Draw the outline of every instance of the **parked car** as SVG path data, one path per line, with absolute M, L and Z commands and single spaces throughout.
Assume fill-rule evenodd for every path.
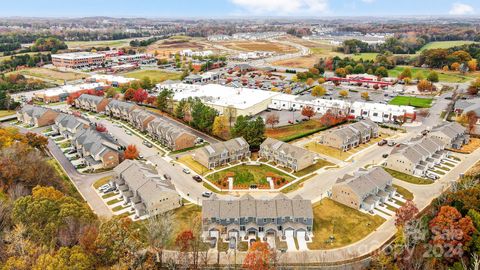
M 151 143 L 145 140 L 141 143 L 144 145 L 149 148 L 152 148 L 153 146 Z
M 202 182 L 202 178 L 198 175 L 194 175 L 196 176 L 192 176 L 193 179 L 198 182 Z
M 439 177 L 439 176 L 432 173 L 428 173 L 427 172 L 426 177 L 433 180 L 437 180 Z
M 386 144 L 387 144 L 387 140 L 384 139 L 378 142 L 378 146 L 382 146 Z
M 381 156 L 384 158 L 386 158 L 390 155 L 386 153 Z
M 429 132 L 429 130 L 424 130 L 420 133 L 424 136 L 426 136 Z
M 110 188 L 110 184 L 106 183 L 108 184 L 105 184 L 100 187 L 99 186 L 99 191 L 103 192 L 105 190 Z
M 191 173 L 189 169 L 185 168 L 182 170 L 185 174 L 190 174 Z
M 124 132 L 128 135 L 132 135 L 133 134 L 129 131 L 127 130 Z
M 170 180 L 171 180 L 171 177 L 167 174 L 165 174 L 163 175 L 165 179 Z
M 213 193 L 210 191 L 206 191 L 202 193 L 202 197 L 206 197 L 207 198 L 211 197 Z
M 395 146 L 396 144 L 396 142 L 392 140 L 391 140 L 389 141 L 388 142 L 388 146 Z
M 138 159 L 143 160 L 144 158 L 145 157 L 141 154 L 139 154 L 138 157 Z

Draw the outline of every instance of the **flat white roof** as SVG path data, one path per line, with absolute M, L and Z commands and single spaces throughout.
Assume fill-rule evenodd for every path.
M 107 81 L 112 82 L 122 83 L 126 83 L 137 80 L 134 78 L 129 78 L 121 76 L 110 75 L 104 74 L 95 74 L 91 76 L 90 79 Z
M 206 104 L 208 104 L 225 107 L 232 106 L 238 109 L 247 109 L 259 103 L 272 98 L 280 94 L 274 92 L 248 88 L 236 88 L 215 84 L 199 85 L 195 85 L 180 83 L 176 84 L 164 85 L 156 85 L 160 88 L 167 88 L 174 91 L 174 100 L 179 100 L 186 99 L 190 97 L 198 97 Z
M 107 86 L 103 83 L 101 82 L 99 83 L 88 83 L 72 85 L 66 85 L 54 88 L 48 89 L 42 92 L 36 93 L 39 94 L 43 94 L 43 95 L 48 97 L 55 96 L 66 93 L 71 93 L 76 92 L 82 90 L 94 89 L 100 87 Z
M 71 60 L 88 58 L 99 57 L 104 57 L 104 55 L 102 54 L 87 52 L 73 52 L 75 53 L 56 54 L 52 55 L 52 58 L 57 58 Z

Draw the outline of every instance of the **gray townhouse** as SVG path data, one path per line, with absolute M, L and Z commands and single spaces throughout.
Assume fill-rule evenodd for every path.
M 147 131 L 150 136 L 168 148 L 173 151 L 180 150 L 187 148 L 194 147 L 196 142 L 197 137 L 178 125 L 174 125 L 163 118 L 159 116 L 155 116 L 153 120 L 148 123 L 147 127 Z
M 358 210 L 361 209 L 368 211 L 372 210 L 380 204 L 386 201 L 394 196 L 396 191 L 392 184 L 393 177 L 382 168 L 380 167 L 376 167 L 367 171 L 362 169 L 352 175 L 345 175 L 341 178 L 337 179 L 336 183 L 332 186 L 331 199 L 347 206 Z
M 151 113 L 143 109 L 137 108 L 139 109 L 134 109 L 130 111 L 129 122 L 136 128 L 143 132 L 145 132 L 147 129 L 149 122 L 150 122 L 155 119 L 155 116 Z
M 470 137 L 465 127 L 456 122 L 445 122 L 443 123 L 432 128 L 432 129 L 427 135 L 427 137 L 440 139 L 444 143 L 446 148 L 455 149 L 460 149 L 464 145 L 469 143 Z
M 215 196 L 202 202 L 202 227 L 204 240 L 210 237 L 220 237 L 227 240 L 233 237 L 237 240 L 259 237 L 264 239 L 268 234 L 276 237 L 291 236 L 295 237 L 303 235 L 306 237 L 313 237 L 313 212 L 310 200 L 306 200 L 298 195 L 291 199 L 281 193 L 272 199 L 256 199 L 247 193 L 238 199 L 219 199 Z
M 105 108 L 110 101 L 109 99 L 105 98 L 102 96 L 98 96 L 86 94 L 82 94 L 82 95 L 78 97 L 75 101 L 75 107 L 89 111 L 96 112 L 101 112 L 105 110 Z
M 59 114 L 59 112 L 46 108 L 38 106 L 26 104 L 20 109 L 16 112 L 17 120 L 26 124 L 33 127 L 41 127 L 54 124 L 56 118 Z
M 129 120 L 129 116 L 131 111 L 135 109 L 139 109 L 140 108 L 136 104 L 113 99 L 106 105 L 105 110 L 105 114 L 110 117 L 125 120 Z
M 395 146 L 388 157 L 385 163 L 385 167 L 394 170 L 411 175 L 422 176 L 426 175 L 428 170 L 441 163 L 441 161 L 449 156 L 449 152 L 445 150 L 445 143 L 439 139 L 434 137 L 420 137 L 413 139 L 408 143 Z
M 274 162 L 283 166 L 291 169 L 294 171 L 299 171 L 312 165 L 315 164 L 316 154 L 312 152 L 302 148 L 271 138 L 267 138 L 260 146 L 259 155 L 260 157 Z
M 90 126 L 90 122 L 87 120 L 70 114 L 60 113 L 55 119 L 52 129 L 57 133 L 68 139 L 72 139 L 78 132 L 87 128 Z
M 115 167 L 119 164 L 121 157 L 121 145 L 117 143 L 115 139 L 105 133 L 97 132 L 94 127 L 80 130 L 72 137 L 72 144 L 74 148 L 82 159 L 83 157 L 88 168 L 94 169 L 111 168 Z
M 125 203 L 131 203 L 131 207 L 135 212 L 135 217 L 138 218 L 145 215 L 154 216 L 177 208 L 182 205 L 182 201 L 181 197 L 175 189 L 172 183 L 159 174 L 154 167 L 138 160 L 125 160 L 114 169 L 114 177 L 110 184 L 118 189 Z
M 251 153 L 249 147 L 249 145 L 243 137 L 239 137 L 223 142 L 216 143 L 209 145 L 205 146 L 196 150 L 194 154 L 194 159 L 205 167 L 211 169 L 231 162 L 238 161 L 250 157 Z
M 358 122 L 351 124 L 332 129 L 324 133 L 320 138 L 318 142 L 321 144 L 336 148 L 342 151 L 347 151 L 364 143 L 368 142 L 373 138 L 377 138 L 379 135 L 379 129 L 378 125 L 369 119 L 365 119 Z

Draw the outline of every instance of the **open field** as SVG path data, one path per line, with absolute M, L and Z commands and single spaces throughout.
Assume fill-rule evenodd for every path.
M 145 77 L 149 77 L 153 83 L 157 83 L 162 82 L 166 80 L 179 80 L 181 75 L 180 73 L 172 72 L 167 72 L 159 70 L 136 70 L 138 71 L 134 71 L 122 74 L 122 75 L 126 77 L 140 79 L 140 80 Z
M 16 113 L 14 110 L 0 110 L 0 117 L 3 117 L 12 115 Z
M 267 165 L 246 165 L 242 164 L 237 166 L 220 171 L 207 176 L 208 179 L 216 184 L 220 180 L 224 180 L 229 173 L 234 173 L 234 185 L 243 185 L 248 186 L 252 184 L 263 185 L 267 185 L 269 184 L 266 179 L 266 173 L 273 173 L 279 177 L 284 178 L 287 183 L 293 180 L 292 176 L 287 175 L 282 172 L 271 167 Z
M 313 242 L 308 244 L 309 249 L 330 249 L 345 246 L 356 242 L 364 238 L 380 226 L 385 220 L 378 216 L 373 216 L 348 207 L 334 201 L 328 198 L 326 198 L 313 205 L 314 219 L 313 234 L 314 232 Z M 333 235 L 334 239 L 331 243 L 329 239 Z
M 66 42 L 67 46 L 71 49 L 76 48 L 83 49 L 87 49 L 93 47 L 106 47 L 115 48 L 128 47 L 131 40 L 134 40 L 132 39 L 121 39 L 119 40 L 114 40 L 92 41 L 74 41 Z
M 393 177 L 400 180 L 414 184 L 421 185 L 425 185 L 432 184 L 433 182 L 433 180 L 425 178 L 422 178 L 403 173 L 401 172 L 386 168 L 383 169 L 390 174 Z
M 371 139 L 368 143 L 362 144 L 355 148 L 353 148 L 347 151 L 343 151 L 332 147 L 320 144 L 316 142 L 311 142 L 305 145 L 304 147 L 309 150 L 317 153 L 322 154 L 341 160 L 345 160 L 354 154 L 367 148 L 372 145 L 377 143 L 383 139 L 387 139 L 389 137 L 384 134 L 380 134 L 380 136 L 376 138 Z
M 179 162 L 185 165 L 191 169 L 196 173 L 200 175 L 203 175 L 209 172 L 210 172 L 210 170 L 199 163 L 192 158 L 191 155 L 184 155 L 178 159 Z
M 68 81 L 77 80 L 85 78 L 90 76 L 88 74 L 73 72 L 62 71 L 54 69 L 42 68 L 32 68 L 28 69 L 25 69 L 12 72 L 12 73 L 16 73 L 41 79 L 56 81 L 64 81 L 64 80 Z
M 457 72 L 453 72 L 449 71 L 447 72 L 440 70 L 434 70 L 438 72 L 440 82 L 463 83 L 471 80 L 480 74 L 478 72 L 474 73 L 470 73 L 463 75 Z M 431 69 L 411 67 L 412 75 L 414 78 L 419 71 L 425 79 L 431 71 Z M 398 77 L 400 74 L 407 66 L 398 66 L 394 68 L 387 71 L 389 76 L 390 77 Z
M 433 99 L 429 98 L 422 98 L 406 96 L 396 96 L 396 97 L 392 99 L 389 103 L 389 104 L 396 105 L 401 105 L 412 106 L 418 108 L 427 108 L 431 107 L 431 106 Z
M 293 47 L 283 44 L 266 41 L 234 41 L 230 42 L 226 42 L 218 43 L 223 46 L 234 50 L 245 51 L 269 51 L 279 53 L 292 53 L 297 51 L 297 49 Z
M 21 53 L 13 55 L 14 56 L 29 55 L 35 55 L 39 53 L 44 54 L 50 53 L 48 52 L 29 52 L 27 53 Z M 11 55 L 7 56 L 0 56 L 0 62 L 2 62 L 11 58 L 13 56 Z
M 265 136 L 277 139 L 283 141 L 289 141 L 305 134 L 319 131 L 325 128 L 321 122 L 317 119 L 311 119 L 311 120 L 291 125 L 273 128 L 267 128 L 265 132 Z
M 192 222 L 196 220 L 201 217 L 201 207 L 194 204 L 188 204 L 190 205 L 185 205 L 172 211 L 173 217 L 173 222 L 174 228 L 170 238 L 167 244 L 167 248 L 171 249 L 175 247 L 175 240 L 177 235 L 184 230 L 188 229 L 192 229 Z
M 152 44 L 147 47 L 147 52 L 153 54 L 156 52 L 158 58 L 163 58 L 167 57 L 171 54 L 176 54 L 176 53 L 186 49 L 197 50 L 214 50 L 214 48 L 209 46 L 206 44 L 200 41 L 200 39 L 190 37 L 182 36 L 175 36 L 165 40 L 160 40 Z
M 345 55 L 352 58 L 355 60 L 361 60 L 359 59 L 368 60 L 375 60 L 378 54 L 379 53 L 358 53 L 360 54 Z
M 442 41 L 432 42 L 428 43 L 422 47 L 419 51 L 420 52 L 430 49 L 446 49 L 458 46 L 460 46 L 474 43 L 478 43 L 477 42 L 464 40 L 465 41 Z
M 318 63 L 320 57 L 317 56 L 312 54 L 313 55 L 298 57 L 299 58 L 294 58 L 283 60 L 276 61 L 272 63 L 273 65 L 278 66 L 286 67 L 299 68 L 310 68 L 314 66 L 314 64 Z

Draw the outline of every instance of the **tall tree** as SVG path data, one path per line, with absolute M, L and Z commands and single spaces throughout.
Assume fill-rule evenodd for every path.
M 224 116 L 216 116 L 212 127 L 212 134 L 219 137 L 224 138 L 226 138 L 228 133 L 228 121 L 226 117 Z
M 272 251 L 266 242 L 257 241 L 252 244 L 251 245 L 244 260 L 243 265 L 244 269 L 255 270 L 267 270 L 272 269 Z
M 406 223 L 412 220 L 418 213 L 418 209 L 415 204 L 412 200 L 408 200 L 405 204 L 396 210 L 395 223 L 396 227 L 402 226 Z
M 279 123 L 279 117 L 278 113 L 271 113 L 266 116 L 266 118 L 265 123 L 271 126 L 272 129 L 273 127 Z
M 168 111 L 170 103 L 173 98 L 173 91 L 166 89 L 164 89 L 158 94 L 157 99 L 157 108 L 164 112 Z
M 129 144 L 124 152 L 124 155 L 125 159 L 131 159 L 129 160 L 137 159 L 139 156 L 139 151 L 137 149 L 136 145 L 130 144 L 130 146 Z
M 309 106 L 306 106 L 302 108 L 301 114 L 306 117 L 308 117 L 309 121 L 316 113 L 313 107 Z
M 326 94 L 326 89 L 323 87 L 319 85 L 318 85 L 314 87 L 313 86 L 311 93 L 312 96 L 317 97 L 322 96 Z

